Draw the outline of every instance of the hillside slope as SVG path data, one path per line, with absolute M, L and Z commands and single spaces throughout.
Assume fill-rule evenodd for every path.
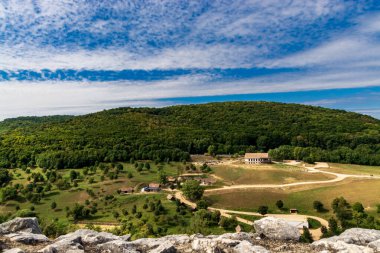
M 90 165 L 96 162 L 136 159 L 169 160 L 187 160 L 190 153 L 203 153 L 209 151 L 213 153 L 233 153 L 258 150 L 265 151 L 285 145 L 296 147 L 315 147 L 321 152 L 341 151 L 350 152 L 359 149 L 362 154 L 368 155 L 372 158 L 360 163 L 380 163 L 380 159 L 376 160 L 380 151 L 380 121 L 371 117 L 349 112 L 302 105 L 262 102 L 230 102 L 196 105 L 175 106 L 163 108 L 121 108 L 75 117 L 62 116 L 41 118 L 22 118 L 0 122 L 0 166 L 7 167 L 37 164 L 46 167 L 80 167 Z M 316 149 L 303 149 L 306 153 L 301 158 L 314 156 L 309 152 L 317 152 Z M 321 157 L 322 161 L 331 158 Z M 338 160 L 345 162 L 340 156 Z

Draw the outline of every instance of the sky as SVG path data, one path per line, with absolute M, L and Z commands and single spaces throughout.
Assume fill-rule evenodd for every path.
M 106 109 L 129 106 L 138 107 L 145 106 L 152 107 L 220 101 L 271 101 L 306 104 L 353 111 L 380 118 L 380 1 L 374 0 L 234 0 L 226 1 L 138 0 L 134 1 L 112 0 L 0 0 L 0 119 L 22 116 L 69 114 L 79 115 Z

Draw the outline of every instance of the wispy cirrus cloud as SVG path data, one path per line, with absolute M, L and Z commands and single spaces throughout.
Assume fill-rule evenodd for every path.
M 0 0 L 0 118 L 28 114 L 81 113 L 124 105 L 167 105 L 171 98 L 213 96 L 336 89 L 379 86 L 378 70 L 380 66 L 379 19 L 378 13 L 380 4 L 371 0 L 352 1 L 334 0 L 321 0 L 305 1 L 301 0 L 199 1 L 126 1 L 122 0 L 96 1 L 65 0 L 59 1 L 41 0 Z M 325 100 L 325 105 L 334 107 L 335 102 Z

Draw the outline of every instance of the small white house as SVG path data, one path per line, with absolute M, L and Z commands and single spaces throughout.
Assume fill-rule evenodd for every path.
M 244 160 L 246 164 L 258 164 L 267 163 L 271 163 L 271 158 L 270 158 L 268 153 L 246 153 L 245 156 Z

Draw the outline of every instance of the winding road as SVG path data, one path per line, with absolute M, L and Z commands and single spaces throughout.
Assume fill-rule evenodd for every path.
M 241 189 L 260 188 L 260 189 L 265 188 L 282 188 L 289 187 L 306 185 L 323 184 L 328 184 L 342 181 L 348 178 L 369 179 L 380 179 L 380 176 L 360 175 L 343 174 L 318 170 L 318 168 L 329 168 L 329 165 L 326 163 L 318 163 L 313 167 L 304 167 L 307 169 L 307 173 L 322 173 L 332 175 L 334 175 L 336 178 L 330 180 L 310 181 L 298 182 L 294 183 L 282 184 L 243 184 L 228 186 L 224 186 L 220 188 L 208 189 L 204 192 L 216 192 L 221 191 Z
M 333 180 L 315 181 L 309 181 L 285 184 L 255 184 L 247 185 L 247 184 L 228 186 L 224 186 L 220 188 L 208 189 L 204 192 L 215 192 L 237 190 L 241 189 L 260 188 L 280 188 L 304 185 L 327 184 L 338 182 L 342 181 L 348 178 L 369 179 L 380 179 L 380 176 L 364 175 L 358 175 L 344 174 L 320 170 L 317 168 L 329 168 L 329 165 L 326 163 L 316 163 L 315 167 L 305 167 L 308 173 L 322 173 L 336 176 Z M 328 227 L 328 221 L 322 218 L 316 216 L 296 214 L 266 214 L 265 217 L 274 217 L 283 219 L 287 221 L 307 221 L 307 218 L 311 218 L 319 221 L 323 226 Z M 230 217 L 233 215 L 242 215 L 261 216 L 261 214 L 254 212 L 237 211 L 233 210 L 224 209 L 209 207 L 208 209 L 211 211 L 219 211 L 223 217 Z M 181 191 L 175 191 L 175 198 L 181 202 L 193 208 L 196 208 L 196 203 L 190 201 L 184 197 Z M 314 239 L 318 239 L 322 236 L 321 229 L 309 229 Z M 238 221 L 249 225 L 253 225 L 252 221 L 240 217 L 236 217 Z M 290 163 L 287 165 L 294 165 L 294 163 Z

